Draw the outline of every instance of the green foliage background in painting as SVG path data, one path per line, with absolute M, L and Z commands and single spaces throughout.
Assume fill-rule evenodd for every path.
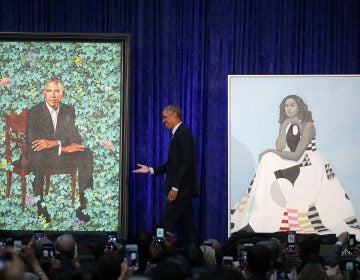
M 0 42 L 0 108 L 2 119 L 0 126 L 0 217 L 0 229 L 7 230 L 33 230 L 37 229 L 50 230 L 102 231 L 117 230 L 118 224 L 119 194 L 119 156 L 121 147 L 119 142 L 121 130 L 120 123 L 122 95 L 121 88 L 122 76 L 121 45 L 112 43 L 46 42 Z M 76 195 L 75 209 L 71 205 L 70 175 L 55 175 L 51 177 L 51 183 L 49 195 L 45 196 L 45 202 L 52 219 L 51 223 L 46 223 L 44 219 L 37 217 L 37 210 L 36 203 L 40 197 L 34 196 L 32 188 L 33 174 L 28 174 L 27 179 L 27 190 L 25 211 L 21 212 L 21 184 L 20 177 L 14 173 L 10 197 L 5 197 L 6 183 L 6 169 L 12 169 L 12 165 L 6 162 L 5 153 L 5 132 L 4 115 L 12 111 L 20 112 L 25 108 L 30 108 L 43 100 L 42 91 L 44 81 L 51 77 L 58 77 L 63 81 L 66 95 L 61 102 L 74 106 L 76 113 L 76 123 L 83 140 L 84 145 L 91 149 L 94 155 L 94 186 L 86 190 L 86 196 L 88 200 L 87 212 L 92 219 L 87 224 L 77 220 L 75 210 L 79 205 L 79 195 L 77 190 Z

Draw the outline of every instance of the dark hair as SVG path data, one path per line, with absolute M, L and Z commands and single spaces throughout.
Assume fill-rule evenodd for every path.
M 302 251 L 304 255 L 308 256 L 314 254 L 319 254 L 320 250 L 320 240 L 318 236 L 316 235 L 311 234 L 305 236 L 300 240 L 298 246 L 300 251 L 301 250 Z
M 247 263 L 248 267 L 252 273 L 259 275 L 263 275 L 267 273 L 267 272 L 270 268 L 271 264 L 271 253 L 269 249 L 263 245 L 257 244 L 253 245 L 248 251 L 247 256 Z
M 291 99 L 289 98 L 294 99 L 297 105 L 299 111 L 297 115 L 298 118 L 304 122 L 313 122 L 312 116 L 312 112 L 308 110 L 308 106 L 307 105 L 303 100 L 303 99 L 296 95 L 289 95 L 283 99 L 279 106 L 280 112 L 279 119 L 279 123 L 282 123 L 287 117 L 285 110 L 285 104 L 286 100 Z
M 179 106 L 172 104 L 168 105 L 162 110 L 165 111 L 170 111 L 176 113 L 176 114 L 180 119 L 182 118 L 182 114 L 181 109 Z

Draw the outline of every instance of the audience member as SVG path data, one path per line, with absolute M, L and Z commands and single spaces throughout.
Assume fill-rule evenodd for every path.
M 270 279 L 268 278 L 268 274 L 271 264 L 271 253 L 269 249 L 265 246 L 263 245 L 256 244 L 250 248 L 247 253 L 246 266 L 245 271 L 246 269 L 246 273 L 249 277 L 246 279 L 253 280 L 257 279 L 255 280 Z
M 299 265 L 296 269 L 297 273 L 299 274 L 307 263 L 311 262 L 313 263 L 317 263 L 323 266 L 324 266 L 325 262 L 325 260 L 319 255 L 320 249 L 320 241 L 318 236 L 313 234 L 308 234 L 310 235 L 306 235 L 301 239 L 300 240 L 298 244 L 298 256 L 300 260 L 301 261 Z
M 298 280 L 324 280 L 328 279 L 327 273 L 325 271 L 323 267 L 320 263 L 312 262 L 308 262 L 302 269 L 299 275 L 298 276 Z
M 298 267 L 292 266 L 286 259 L 286 251 L 283 244 L 276 238 L 261 241 L 252 246 L 246 246 L 246 261 L 240 265 L 235 255 L 232 262 L 223 265 L 215 261 L 215 248 L 221 249 L 220 243 L 215 240 L 206 240 L 203 245 L 183 248 L 177 248 L 175 235 L 167 236 L 163 242 L 156 242 L 154 237 L 146 231 L 140 231 L 132 242 L 138 244 L 139 261 L 140 265 L 138 270 L 128 264 L 123 245 L 117 244 L 113 250 L 104 244 L 100 244 L 95 248 L 92 266 L 87 272 L 83 271 L 86 263 L 83 258 L 81 267 L 77 250 L 77 245 L 72 235 L 67 233 L 60 235 L 53 244 L 55 248 L 55 257 L 45 257 L 43 249 L 52 245 L 52 241 L 47 237 L 35 242 L 33 237 L 26 246 L 22 246 L 19 252 L 9 247 L 1 250 L 0 279 L 39 279 L 44 280 L 53 279 L 116 280 L 139 279 L 143 280 L 162 279 L 223 280 L 256 280 L 277 279 L 285 274 L 299 280 L 326 279 L 340 280 L 345 279 L 360 279 L 356 274 L 357 266 L 353 262 L 360 254 L 360 246 L 355 247 L 355 254 L 345 259 L 342 255 L 344 245 L 348 244 L 349 236 L 347 232 L 341 233 L 325 261 L 319 254 L 320 250 L 320 238 L 316 235 L 305 235 L 300 240 L 298 246 L 298 257 L 301 262 Z M 349 261 L 354 269 L 351 269 L 344 265 L 344 261 Z
M 80 270 L 80 264 L 78 255 L 76 242 L 71 234 L 61 234 L 56 240 L 54 244 L 56 252 L 56 257 L 59 259 L 61 268 L 56 275 L 56 279 L 62 280 L 63 279 L 83 279 L 82 274 Z

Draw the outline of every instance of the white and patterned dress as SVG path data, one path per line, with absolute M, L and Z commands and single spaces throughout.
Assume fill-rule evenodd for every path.
M 246 227 L 250 226 L 254 232 L 266 233 L 282 231 L 296 231 L 297 233 L 338 234 L 345 231 L 357 235 L 357 240 L 360 240 L 360 229 L 351 202 L 331 168 L 329 164 L 317 150 L 314 138 L 298 161 L 288 160 L 282 158 L 276 154 L 271 152 L 265 154 L 260 161 L 257 172 L 241 200 L 231 210 L 231 234 Z M 299 126 L 290 124 L 287 128 L 287 144 L 291 151 L 295 151 L 296 146 L 300 139 Z

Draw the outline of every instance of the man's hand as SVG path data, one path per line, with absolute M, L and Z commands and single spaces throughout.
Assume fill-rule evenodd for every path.
M 168 194 L 167 199 L 169 202 L 175 201 L 175 200 L 177 197 L 178 191 L 176 191 L 172 189 L 171 189 Z
M 154 258 L 159 255 L 162 250 L 163 252 L 163 247 L 158 243 L 156 243 L 154 239 L 153 239 L 149 247 L 149 251 L 151 258 Z
M 32 142 L 32 147 L 33 151 L 40 151 L 46 149 L 48 149 L 56 147 L 59 145 L 57 140 L 50 140 L 44 139 L 40 139 Z
M 146 174 L 150 172 L 150 170 L 148 166 L 140 164 L 137 164 L 138 167 L 141 167 L 135 170 L 133 170 L 133 173 L 141 173 Z
M 73 143 L 67 146 L 62 147 L 61 150 L 62 153 L 69 153 L 80 152 L 84 151 L 85 147 L 86 146 L 79 144 Z
M 349 233 L 347 232 L 342 232 L 338 237 L 338 242 L 341 242 L 343 244 L 347 244 L 349 240 Z

